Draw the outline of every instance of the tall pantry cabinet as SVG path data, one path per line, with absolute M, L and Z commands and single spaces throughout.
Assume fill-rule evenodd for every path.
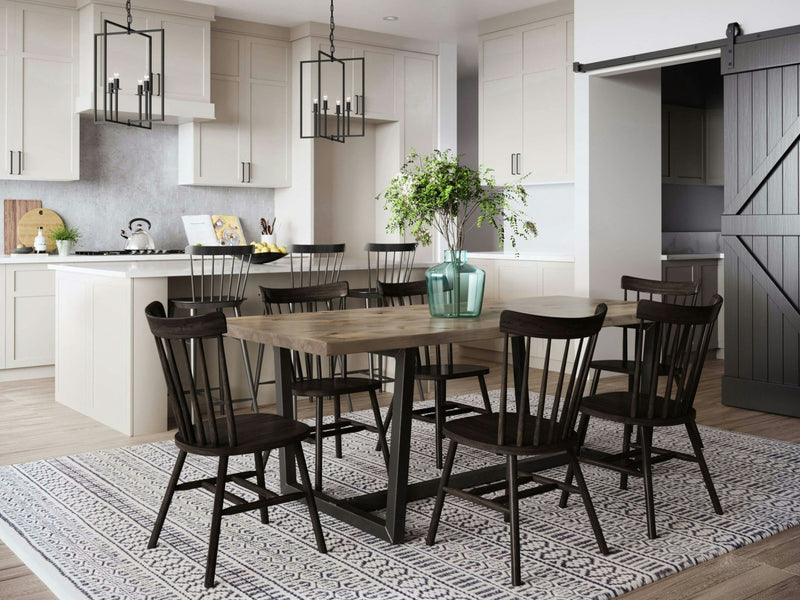
M 524 177 L 524 183 L 560 182 L 573 180 L 573 19 L 571 13 L 518 26 L 503 28 L 480 36 L 479 63 L 479 159 L 481 164 L 493 170 L 499 184 L 517 181 Z

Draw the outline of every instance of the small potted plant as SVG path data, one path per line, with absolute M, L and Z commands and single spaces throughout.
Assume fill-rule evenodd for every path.
M 474 317 L 480 314 L 482 304 L 485 272 L 467 263 L 466 251 L 463 247 L 466 233 L 473 227 L 480 227 L 488 224 L 498 231 L 500 248 L 508 239 L 516 253 L 518 237 L 525 238 L 537 235 L 536 225 L 521 212 L 527 205 L 527 192 L 519 182 L 498 187 L 490 169 L 483 168 L 476 170 L 460 163 L 458 156 L 448 151 L 437 150 L 422 157 L 412 150 L 399 172 L 391 181 L 389 186 L 378 198 L 384 197 L 384 208 L 390 212 L 387 231 L 409 232 L 422 245 L 430 245 L 432 229 L 441 234 L 447 246 L 444 262 L 429 269 L 426 273 L 430 309 L 433 316 L 454 317 Z
M 77 227 L 69 227 L 63 224 L 57 226 L 49 232 L 49 237 L 56 242 L 59 256 L 66 256 L 71 254 L 75 244 L 80 238 L 82 234 Z

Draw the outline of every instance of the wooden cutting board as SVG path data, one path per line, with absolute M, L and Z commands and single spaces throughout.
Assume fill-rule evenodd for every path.
M 43 231 L 47 239 L 47 251 L 50 252 L 56 248 L 56 243 L 47 236 L 50 231 L 59 225 L 63 225 L 63 221 L 59 215 L 50 209 L 38 208 L 29 211 L 22 216 L 17 226 L 17 235 L 19 242 L 28 246 L 33 246 L 34 240 L 38 232 L 38 227 L 43 227 Z
M 17 225 L 22 216 L 31 210 L 41 208 L 42 204 L 40 200 L 28 200 L 4 199 L 4 254 L 11 254 L 12 249 L 16 247 L 18 243 Z

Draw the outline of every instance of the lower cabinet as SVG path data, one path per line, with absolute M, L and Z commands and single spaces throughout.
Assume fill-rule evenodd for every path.
M 700 281 L 700 291 L 696 305 L 705 305 L 710 304 L 713 295 L 720 293 L 723 288 L 723 261 L 719 259 L 706 259 L 702 260 L 668 260 L 662 261 L 662 279 L 666 281 L 681 282 Z M 709 348 L 713 350 L 724 348 L 723 338 L 724 340 L 723 329 L 720 324 L 724 322 L 722 312 L 712 333 Z
M 5 338 L 2 367 L 6 369 L 52 365 L 54 361 L 55 333 L 55 301 L 54 272 L 48 270 L 46 264 L 28 265 L 5 265 L 3 272 L 5 292 L 3 296 Z

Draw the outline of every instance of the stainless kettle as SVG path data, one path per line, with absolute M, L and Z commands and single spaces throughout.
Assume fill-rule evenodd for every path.
M 153 239 L 149 232 L 151 224 L 147 219 L 141 218 L 135 218 L 130 221 L 128 226 L 129 234 L 125 230 L 121 230 L 121 236 L 127 239 L 125 250 L 155 250 L 155 244 Z M 147 230 L 143 229 L 144 225 L 147 225 Z

